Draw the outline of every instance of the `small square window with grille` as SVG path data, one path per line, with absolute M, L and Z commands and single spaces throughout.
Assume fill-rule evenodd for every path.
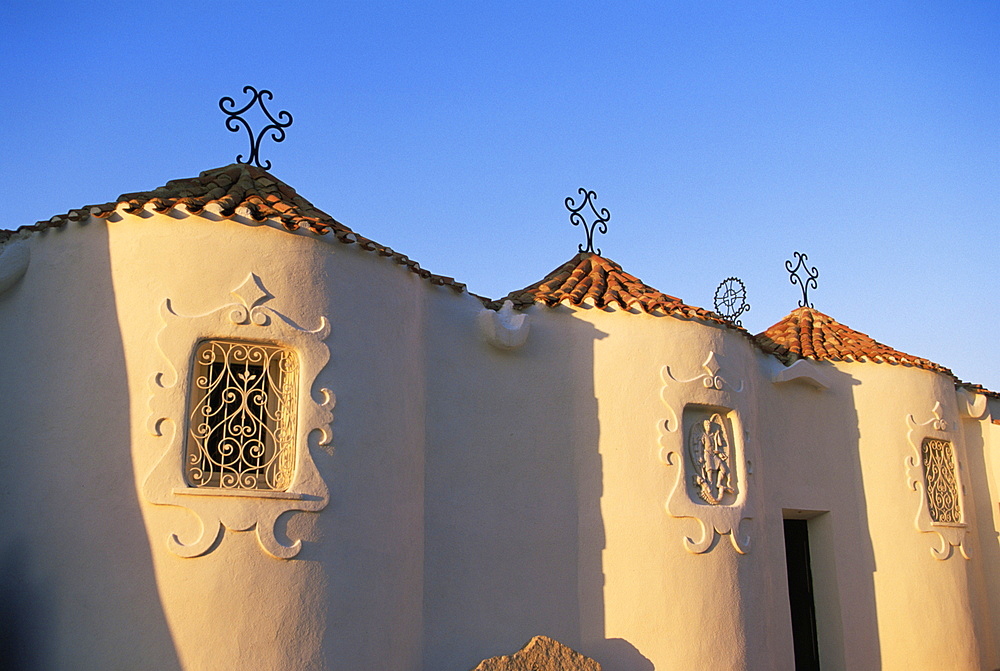
M 190 392 L 190 405 L 185 464 L 185 476 L 189 487 L 284 491 L 289 487 L 295 463 L 296 416 L 298 361 L 292 350 L 268 344 L 225 340 L 206 340 L 199 343 L 194 354 Z
M 962 524 L 962 514 L 952 445 L 950 441 L 927 437 L 923 440 L 921 449 L 927 502 L 930 516 L 933 522 L 948 524 Z

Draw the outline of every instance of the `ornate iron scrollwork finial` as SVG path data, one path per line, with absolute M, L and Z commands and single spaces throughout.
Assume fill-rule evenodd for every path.
M 808 259 L 807 255 L 796 251 L 794 254 L 797 260 L 797 264 L 793 267 L 791 260 L 786 260 L 785 266 L 790 275 L 790 281 L 793 285 L 798 284 L 801 288 L 803 297 L 799 304 L 800 307 L 814 307 L 808 300 L 808 291 L 810 287 L 815 289 L 818 285 L 817 280 L 819 273 L 816 267 L 810 267 L 804 263 Z M 805 270 L 807 278 L 803 279 L 798 273 L 800 268 Z
M 249 103 L 239 109 L 235 109 L 236 104 L 233 98 L 227 96 L 220 99 L 219 104 L 221 110 L 227 115 L 226 126 L 231 132 L 238 132 L 241 124 L 246 131 L 250 142 L 250 153 L 245 162 L 242 154 L 237 156 L 236 163 L 252 163 L 258 167 L 267 170 L 271 167 L 270 161 L 260 162 L 259 151 L 261 142 L 267 132 L 271 130 L 271 138 L 276 142 L 282 142 L 285 138 L 285 128 L 291 125 L 293 120 L 291 114 L 285 110 L 278 112 L 277 119 L 267 110 L 263 99 L 272 100 L 274 95 L 268 90 L 257 91 L 254 87 L 249 85 L 244 87 L 243 92 L 253 94 Z M 257 103 L 270 123 L 255 135 L 251 129 L 250 125 L 241 115 L 251 108 Z
M 738 319 L 740 315 L 750 310 L 750 304 L 746 302 L 746 289 L 744 284 L 738 277 L 729 277 L 722 281 L 715 292 L 714 299 L 715 311 L 728 320 L 738 326 L 742 326 L 742 322 Z
M 578 193 L 584 197 L 579 206 L 576 205 L 572 197 L 566 197 L 565 206 L 570 212 L 570 221 L 573 226 L 582 225 L 587 234 L 586 249 L 581 243 L 578 247 L 580 252 L 587 252 L 601 254 L 601 250 L 593 247 L 594 229 L 599 226 L 598 231 L 602 234 L 607 234 L 607 224 L 610 219 L 610 213 L 606 208 L 602 208 L 598 211 L 593 203 L 597 197 L 596 192 L 580 187 Z M 584 216 L 580 214 L 581 210 L 588 204 L 595 217 L 594 221 L 588 224 Z

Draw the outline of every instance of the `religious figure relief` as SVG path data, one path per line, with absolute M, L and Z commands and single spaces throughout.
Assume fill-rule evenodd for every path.
M 692 386 L 672 394 L 675 381 L 664 374 L 666 392 L 662 395 L 673 416 L 661 424 L 661 460 L 673 469 L 673 483 L 666 501 L 666 510 L 672 517 L 695 519 L 701 532 L 683 537 L 683 545 L 690 553 L 699 554 L 711 551 L 720 536 L 727 536 L 735 551 L 742 555 L 749 551 L 751 539 L 747 523 L 754 518 L 753 504 L 748 498 L 752 468 L 747 452 L 752 430 L 745 424 L 741 415 L 732 405 L 715 402 L 685 402 L 684 396 L 690 397 L 691 389 L 697 392 L 704 389 L 701 399 L 729 401 L 725 396 L 736 393 L 705 385 Z M 680 423 L 672 418 L 681 415 Z
M 692 425 L 688 441 L 688 454 L 693 466 L 692 481 L 698 496 L 710 505 L 720 505 L 728 495 L 736 495 L 736 488 L 731 466 L 731 444 L 727 436 L 723 417 L 718 413 L 714 413 L 707 419 L 699 420 Z

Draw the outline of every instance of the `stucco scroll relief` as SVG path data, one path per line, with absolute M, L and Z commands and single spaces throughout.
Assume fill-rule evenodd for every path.
M 750 537 L 740 531 L 741 521 L 753 519 L 746 490 L 753 466 L 746 455 L 746 433 L 738 408 L 745 400 L 737 396 L 743 389 L 742 381 L 735 388 L 722 373 L 722 367 L 713 351 L 702 366 L 706 372 L 691 378 L 677 379 L 666 365 L 661 370 L 661 399 L 669 414 L 660 423 L 660 460 L 674 469 L 674 481 L 666 502 L 667 513 L 676 518 L 693 518 L 700 526 L 700 538 L 684 537 L 684 546 L 690 553 L 701 554 L 713 548 L 717 535 L 728 535 L 733 548 L 742 555 L 749 551 Z
M 499 311 L 484 309 L 478 313 L 477 320 L 480 331 L 486 341 L 497 349 L 508 350 L 517 348 L 524 344 L 528 336 L 530 325 L 527 314 L 515 312 L 512 301 L 506 300 Z
M 328 490 L 316 467 L 309 449 L 309 436 L 318 431 L 320 446 L 328 447 L 332 439 L 330 427 L 335 399 L 329 389 L 321 388 L 315 397 L 312 390 L 318 375 L 329 360 L 329 351 L 324 341 L 331 330 L 327 318 L 320 316 L 316 329 L 305 328 L 266 304 L 274 298 L 256 275 L 252 274 L 231 293 L 236 299 L 209 312 L 191 316 L 178 313 L 169 297 L 161 306 L 162 327 L 157 337 L 157 345 L 167 364 L 152 376 L 148 430 L 160 456 L 143 484 L 143 494 L 152 504 L 185 508 L 196 517 L 201 532 L 183 539 L 174 533 L 166 540 L 170 551 L 182 557 L 199 557 L 214 549 L 227 531 L 254 531 L 261 548 L 276 559 L 291 559 L 301 550 L 301 539 L 285 544 L 274 535 L 277 518 L 288 511 L 318 512 L 328 504 Z M 296 353 L 298 363 L 294 437 L 287 481 L 282 481 L 283 489 L 228 488 L 224 483 L 214 487 L 200 487 L 185 480 L 186 445 L 192 414 L 188 406 L 196 348 L 204 341 L 221 339 L 249 343 L 268 343 Z M 240 375 L 248 376 L 249 368 Z
M 966 389 L 957 389 L 957 397 L 960 416 L 964 418 L 976 419 L 980 419 L 985 416 L 987 409 L 987 400 L 985 395 L 979 394 Z
M 30 250 L 28 240 L 12 240 L 0 246 L 0 294 L 5 292 L 20 280 L 24 276 L 30 261 Z
M 699 382 L 706 388 L 720 391 L 724 389 L 738 393 L 743 390 L 743 383 L 740 379 L 738 387 L 733 387 L 732 381 L 728 381 L 721 374 L 721 367 L 715 352 L 711 351 L 702 365 L 704 372 L 689 379 L 676 379 L 668 366 L 663 366 L 662 375 L 674 382 L 684 383 Z
M 964 558 L 970 559 L 969 551 L 965 544 L 968 531 L 965 521 L 963 500 L 964 494 L 959 460 L 949 423 L 943 416 L 941 402 L 936 402 L 931 412 L 931 418 L 919 423 L 911 413 L 906 418 L 908 429 L 907 439 L 914 453 L 905 459 L 908 486 L 919 494 L 919 501 L 915 524 L 920 532 L 937 534 L 940 546 L 929 548 L 933 557 L 942 561 L 950 558 L 956 546 Z

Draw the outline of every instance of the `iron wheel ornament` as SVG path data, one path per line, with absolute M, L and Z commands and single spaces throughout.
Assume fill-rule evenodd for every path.
M 814 289 L 818 287 L 818 282 L 819 272 L 815 266 L 810 268 L 805 262 L 809 258 L 806 254 L 795 251 L 793 254 L 797 260 L 797 264 L 793 266 L 791 260 L 786 260 L 785 265 L 786 269 L 790 276 L 790 281 L 793 285 L 798 284 L 802 291 L 802 300 L 798 302 L 799 307 L 814 307 L 808 300 L 808 291 L 810 287 Z M 805 279 L 797 273 L 801 269 L 805 270 L 806 275 Z
M 597 198 L 597 192 L 580 187 L 577 193 L 584 197 L 578 207 L 572 197 L 566 197 L 565 205 L 570 214 L 570 223 L 575 226 L 582 226 L 586 233 L 586 249 L 582 243 L 578 247 L 579 252 L 595 253 L 601 255 L 601 249 L 594 249 L 593 242 L 595 227 L 600 234 L 607 234 L 607 224 L 610 219 L 610 212 L 605 208 L 597 209 L 594 203 Z M 589 225 L 581 212 L 588 205 L 595 218 Z
M 286 138 L 285 129 L 293 123 L 292 115 L 284 110 L 280 111 L 276 119 L 268 110 L 264 101 L 274 99 L 271 91 L 264 89 L 259 91 L 252 86 L 247 85 L 243 90 L 243 94 L 252 93 L 251 100 L 241 108 L 236 109 L 236 103 L 233 98 L 227 96 L 219 99 L 219 108 L 227 115 L 226 126 L 231 132 L 239 132 L 241 127 L 246 130 L 250 144 L 250 154 L 244 162 L 242 154 L 237 155 L 236 162 L 241 163 L 251 164 L 268 171 L 271 166 L 271 161 L 260 162 L 259 153 L 261 143 L 267 132 L 271 130 L 271 138 L 278 144 Z M 255 135 L 250 124 L 241 116 L 250 109 L 257 104 L 270 122 Z
M 750 304 L 746 302 L 747 292 L 744 284 L 738 277 L 730 277 L 723 280 L 717 288 L 714 297 L 715 312 L 738 326 L 742 326 L 742 322 L 738 319 L 740 315 L 750 310 Z

